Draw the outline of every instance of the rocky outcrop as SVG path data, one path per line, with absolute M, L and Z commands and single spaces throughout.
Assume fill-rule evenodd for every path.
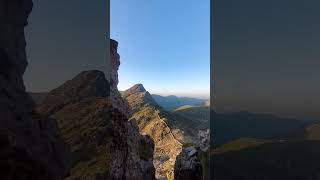
M 198 151 L 193 147 L 189 147 L 184 149 L 183 150 L 177 157 L 177 159 L 174 168 L 174 179 L 177 180 L 202 180 L 203 178 L 203 172 L 202 165 L 200 159 L 198 155 Z
M 210 146 L 210 130 L 208 129 L 206 130 L 199 130 L 198 135 L 198 139 L 194 144 L 195 147 L 200 150 L 204 152 L 207 152 L 209 150 Z
M 23 75 L 27 66 L 26 52 L 25 49 L 26 45 L 24 33 L 24 28 L 27 24 L 27 19 L 32 7 L 32 0 L 2 0 L 0 3 L 0 125 L 0 164 L 1 170 L 0 175 L 1 179 L 34 180 L 59 180 L 65 175 L 69 164 L 68 150 L 59 134 L 54 120 L 42 117 L 35 112 L 35 104 L 29 94 L 25 92 L 23 80 Z
M 122 98 L 120 93 L 117 88 L 118 82 L 118 71 L 120 64 L 120 56 L 117 51 L 118 46 L 118 42 L 114 40 L 111 39 L 110 42 L 110 46 L 111 66 L 111 79 L 110 94 L 111 94 L 110 98 L 112 105 L 115 109 L 117 109 L 122 113 L 128 118 L 128 117 L 130 113 L 130 109 L 126 101 Z
M 153 99 L 149 92 L 148 93 L 141 84 L 138 84 L 122 93 L 124 97 L 125 97 L 129 104 L 132 110 L 131 121 L 138 121 L 139 129 L 140 133 L 148 135 L 152 138 L 155 143 L 155 150 L 153 154 L 153 163 L 156 169 L 156 179 L 164 179 L 173 180 L 174 176 L 173 168 L 175 163 L 176 157 L 181 151 L 182 147 L 182 143 L 177 139 L 172 131 L 168 125 L 166 121 L 167 121 L 162 115 L 159 107 Z
M 152 162 L 153 157 L 149 153 L 153 151 L 153 144 L 150 138 L 141 136 L 139 133 L 139 128 L 134 120 L 128 121 L 130 109 L 127 103 L 121 96 L 117 88 L 118 80 L 118 75 L 117 71 L 119 67 L 120 63 L 120 57 L 117 51 L 118 42 L 111 40 L 110 45 L 111 63 L 112 67 L 111 78 L 110 97 L 112 106 L 111 113 L 113 133 L 113 138 L 110 152 L 112 157 L 110 167 L 109 179 L 116 180 L 151 180 L 155 179 L 155 171 Z

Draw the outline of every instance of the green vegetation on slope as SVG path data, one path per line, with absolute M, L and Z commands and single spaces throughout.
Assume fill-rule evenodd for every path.
M 105 175 L 108 173 L 109 159 L 107 152 L 109 148 L 111 140 L 111 125 L 107 117 L 110 104 L 108 102 L 105 97 L 90 97 L 71 103 L 65 105 L 53 113 L 50 117 L 56 120 L 61 133 L 65 141 L 70 147 L 72 154 L 72 165 L 70 173 L 66 180 L 72 180 L 76 178 L 87 179 L 100 175 Z
M 225 152 L 239 151 L 244 149 L 256 147 L 263 144 L 267 143 L 271 143 L 273 141 L 260 139 L 248 138 L 241 138 L 236 140 L 235 140 L 222 145 L 214 150 L 214 154 L 227 153 Z
M 184 105 L 182 106 L 181 106 L 173 110 L 173 112 L 178 111 L 180 111 L 188 109 L 195 107 L 197 106 L 188 105 Z
M 108 152 L 110 148 L 110 142 L 105 145 L 96 147 L 93 152 L 92 151 L 89 159 L 77 162 L 72 168 L 70 172 L 70 176 L 66 177 L 65 180 L 73 180 L 77 178 L 84 179 L 91 179 L 94 177 L 100 177 L 98 176 L 105 177 L 107 173 L 108 175 L 109 163 L 111 159 L 111 157 L 107 155 L 111 153 L 109 152 Z
M 205 129 L 209 128 L 210 120 L 210 107 L 208 106 L 198 106 L 184 105 L 186 106 L 182 106 L 174 110 L 173 113 L 184 117 L 184 118 L 191 119 L 194 121 L 199 121 L 197 122 L 201 124 L 199 127 L 203 126 L 201 127 L 204 129 Z
M 63 108 L 51 115 L 51 117 L 57 120 L 58 126 L 63 136 L 67 143 L 71 145 L 72 151 L 74 151 L 88 143 L 93 138 L 97 143 L 102 144 L 108 140 L 104 138 L 110 137 L 110 122 L 107 121 L 108 106 L 106 98 L 96 97 L 91 98 L 87 98 L 75 103 L 69 104 L 63 107 Z

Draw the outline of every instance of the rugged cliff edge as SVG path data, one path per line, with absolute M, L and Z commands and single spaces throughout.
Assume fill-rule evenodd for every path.
M 167 123 L 165 118 L 163 118 L 161 113 L 160 108 L 154 100 L 148 91 L 146 91 L 142 84 L 136 84 L 131 88 L 127 90 L 122 93 L 123 96 L 128 102 L 132 111 L 130 118 L 133 121 L 137 121 L 139 126 L 140 133 L 149 135 L 155 143 L 155 149 L 153 157 L 154 157 L 153 163 L 156 169 L 156 177 L 159 179 L 163 179 L 174 180 L 174 166 L 177 155 L 181 152 L 182 148 L 182 144 L 176 136 L 177 134 L 173 132 Z
M 111 103 L 113 107 L 111 110 L 111 115 L 113 131 L 113 139 L 111 147 L 111 156 L 112 158 L 110 166 L 110 170 L 109 179 L 118 180 L 151 180 L 155 179 L 155 171 L 154 167 L 152 163 L 153 159 L 152 154 L 154 146 L 153 141 L 147 136 L 141 136 L 139 133 L 139 129 L 135 121 L 128 121 L 130 110 L 129 106 L 126 102 L 121 96 L 117 88 L 118 80 L 118 75 L 117 71 L 119 67 L 120 63 L 120 57 L 117 51 L 118 42 L 111 40 L 110 43 L 111 65 L 112 65 L 111 78 L 111 82 L 110 93 Z
M 27 66 L 27 62 L 25 49 L 26 45 L 24 33 L 24 28 L 27 24 L 27 19 L 32 7 L 32 0 L 2 0 L 0 3 L 0 125 L 0 165 L 1 169 L 0 174 L 1 179 L 11 179 L 24 180 L 28 179 L 37 180 L 60 180 L 65 174 L 69 164 L 69 160 L 68 150 L 58 132 L 55 121 L 50 119 L 44 118 L 35 112 L 35 105 L 31 97 L 25 91 L 23 80 L 23 75 Z

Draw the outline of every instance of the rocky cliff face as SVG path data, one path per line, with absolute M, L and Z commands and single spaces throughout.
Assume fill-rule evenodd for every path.
M 121 96 L 117 88 L 118 80 L 118 75 L 117 71 L 119 67 L 120 63 L 120 57 L 117 51 L 118 42 L 111 40 L 110 45 L 111 63 L 112 67 L 111 80 L 110 95 L 112 107 L 111 112 L 112 123 L 113 133 L 113 139 L 111 147 L 111 156 L 112 158 L 110 166 L 110 172 L 109 179 L 118 180 L 148 180 L 155 179 L 155 172 L 154 167 L 152 163 L 153 158 L 151 152 L 153 152 L 154 145 L 152 140 L 146 136 L 141 136 L 139 133 L 139 129 L 135 121 L 128 121 L 130 109 L 127 103 Z
M 33 100 L 25 91 L 23 80 L 23 76 L 27 63 L 25 48 L 26 44 L 24 34 L 24 28 L 27 24 L 27 19 L 32 7 L 32 0 L 2 0 L 0 3 L 0 125 L 0 164 L 1 168 L 0 177 L 3 179 L 27 179 L 40 180 L 44 179 L 53 180 L 59 180 L 65 175 L 68 165 L 68 151 L 58 132 L 55 121 L 42 117 L 34 111 L 35 107 Z
M 118 46 L 118 42 L 114 40 L 111 39 L 110 42 L 110 46 L 111 66 L 111 80 L 110 85 L 111 83 L 110 90 L 110 95 L 111 93 L 110 99 L 113 107 L 119 111 L 124 115 L 127 117 L 128 117 L 130 113 L 130 109 L 126 101 L 122 98 L 120 93 L 117 88 L 118 82 L 118 71 L 120 64 L 120 56 L 117 51 Z
M 153 163 L 156 169 L 156 177 L 159 179 L 163 179 L 174 180 L 174 172 L 173 170 L 176 158 L 177 155 L 181 152 L 182 148 L 182 144 L 175 135 L 170 128 L 167 123 L 165 118 L 163 118 L 159 107 L 153 99 L 149 92 L 148 93 L 141 84 L 137 84 L 123 93 L 123 95 L 127 100 L 132 110 L 131 120 L 135 122 L 136 121 L 138 122 L 140 133 L 149 135 L 155 143 L 155 150 L 153 156 Z
M 177 180 L 202 180 L 203 178 L 202 176 L 203 172 L 202 165 L 199 158 L 198 151 L 193 147 L 189 147 L 184 149 L 183 150 L 177 157 L 177 159 L 174 168 L 174 179 Z

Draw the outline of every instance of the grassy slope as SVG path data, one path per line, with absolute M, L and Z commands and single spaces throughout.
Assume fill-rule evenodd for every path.
M 222 145 L 222 146 L 215 149 L 214 154 L 218 154 L 235 151 L 238 151 L 250 148 L 256 147 L 263 144 L 267 143 L 271 143 L 273 141 L 260 139 L 248 138 L 241 138 L 237 140 L 235 140 L 233 141 Z
M 204 128 L 209 128 L 210 115 L 210 111 L 209 106 L 198 106 L 184 105 L 186 106 L 182 106 L 174 110 L 173 113 L 176 114 L 183 116 L 185 118 L 191 119 L 194 121 L 198 121 L 203 127 Z
M 107 113 L 110 103 L 109 105 L 105 97 L 95 97 L 91 98 L 88 98 L 75 103 L 69 104 L 65 106 L 58 111 L 51 115 L 51 117 L 57 120 L 58 126 L 66 142 L 70 146 L 72 153 L 72 168 L 69 176 L 65 179 L 70 180 L 76 178 L 85 179 L 89 179 L 93 177 L 97 174 L 106 174 L 108 171 L 108 161 L 109 157 L 107 152 L 109 148 L 111 140 L 110 129 L 110 122 L 108 122 Z M 94 143 L 90 142 L 94 140 Z

